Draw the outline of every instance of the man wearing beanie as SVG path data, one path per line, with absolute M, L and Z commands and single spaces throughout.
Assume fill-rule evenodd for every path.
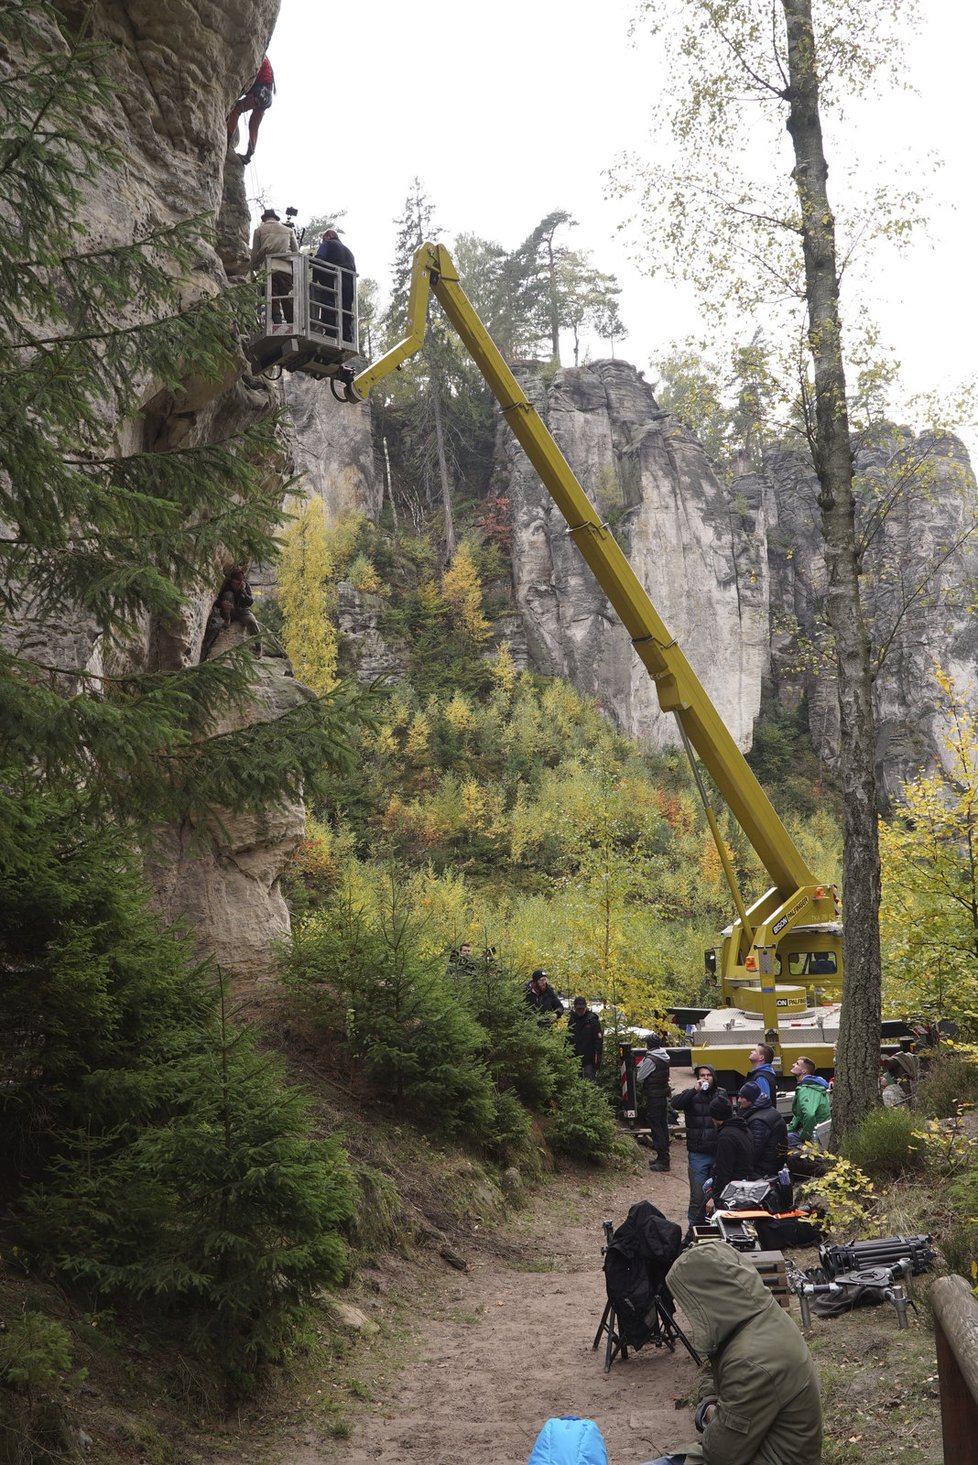
M 714 1066 L 703 1063 L 694 1070 L 695 1081 L 692 1087 L 683 1090 L 671 1098 L 671 1109 L 684 1113 L 689 1185 L 688 1223 L 693 1226 L 702 1212 L 704 1203 L 703 1186 L 713 1171 L 717 1145 L 717 1131 L 710 1115 L 711 1102 L 717 1097 L 726 1097 L 725 1090 L 716 1086 Z
M 749 1081 L 741 1087 L 737 1097 L 737 1105 L 746 1124 L 753 1146 L 753 1166 L 752 1179 L 770 1178 L 775 1176 L 784 1162 L 788 1147 L 786 1122 L 768 1099 L 766 1091 L 759 1084 Z
M 710 1213 L 719 1202 L 725 1187 L 733 1181 L 750 1179 L 753 1169 L 753 1144 L 744 1119 L 736 1112 L 727 1097 L 714 1097 L 709 1106 L 710 1119 L 717 1132 L 717 1146 L 713 1169 L 711 1198 L 706 1204 L 705 1210 Z

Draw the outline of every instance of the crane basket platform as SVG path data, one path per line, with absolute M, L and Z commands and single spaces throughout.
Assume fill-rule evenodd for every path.
M 353 377 L 346 363 L 358 355 L 357 274 L 340 266 L 297 253 L 268 257 L 255 334 L 245 344 L 246 354 L 256 371 L 278 366 L 344 382 Z

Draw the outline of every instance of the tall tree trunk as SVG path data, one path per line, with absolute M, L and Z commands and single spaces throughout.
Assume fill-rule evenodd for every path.
M 433 373 L 430 378 L 430 385 L 438 464 L 444 513 L 444 537 L 446 562 L 450 563 L 456 553 L 456 539 L 452 508 L 451 485 L 445 448 L 440 388 Z
M 556 257 L 553 245 L 553 235 L 547 240 L 548 258 L 548 299 L 551 334 L 552 360 L 559 365 L 560 361 L 560 321 L 556 271 Z
M 828 581 L 827 614 L 835 641 L 840 717 L 840 769 L 844 798 L 844 997 L 837 1061 L 833 1119 L 838 1134 L 851 1130 L 876 1102 L 881 1004 L 881 963 L 879 929 L 880 873 L 875 770 L 875 736 L 869 639 L 861 606 L 852 465 L 839 313 L 839 287 L 834 224 L 826 187 L 827 171 L 820 121 L 817 67 L 811 0 L 782 0 L 786 20 L 789 76 L 787 125 L 795 153 L 794 179 L 800 203 L 809 324 L 809 341 L 814 367 L 813 457 L 820 487 L 819 497 Z

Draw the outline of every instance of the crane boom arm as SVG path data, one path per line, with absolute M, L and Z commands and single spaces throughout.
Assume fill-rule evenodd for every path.
M 355 379 L 354 388 L 362 397 L 422 347 L 429 291 L 435 295 L 496 398 L 506 420 L 567 523 L 569 532 L 622 622 L 637 653 L 653 678 L 661 710 L 673 713 L 776 887 L 757 914 L 763 922 L 794 897 L 815 898 L 816 878 L 795 845 L 686 658 L 658 614 L 607 525 L 603 524 L 555 441 L 516 380 L 461 287 L 453 261 L 443 245 L 426 242 L 415 253 L 410 296 L 408 336 Z

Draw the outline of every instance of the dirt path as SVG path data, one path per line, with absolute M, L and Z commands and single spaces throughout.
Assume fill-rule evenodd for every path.
M 649 1199 L 670 1218 L 684 1225 L 687 1195 L 685 1151 L 679 1144 L 670 1174 L 649 1174 L 644 1150 L 633 1172 L 604 1176 L 560 1175 L 480 1253 L 469 1254 L 469 1268 L 423 1299 L 405 1369 L 387 1383 L 373 1405 L 347 1410 L 352 1438 L 293 1458 L 297 1465 L 403 1465 L 407 1462 L 448 1465 L 472 1458 L 489 1465 L 524 1465 L 540 1427 L 550 1415 L 576 1414 L 597 1419 L 616 1465 L 636 1465 L 679 1445 L 691 1430 L 684 1401 L 693 1383 L 696 1368 L 686 1352 L 647 1348 L 603 1373 L 603 1349 L 591 1351 L 606 1296 L 601 1266 L 602 1222 L 606 1217 L 618 1224 L 635 1200 Z

